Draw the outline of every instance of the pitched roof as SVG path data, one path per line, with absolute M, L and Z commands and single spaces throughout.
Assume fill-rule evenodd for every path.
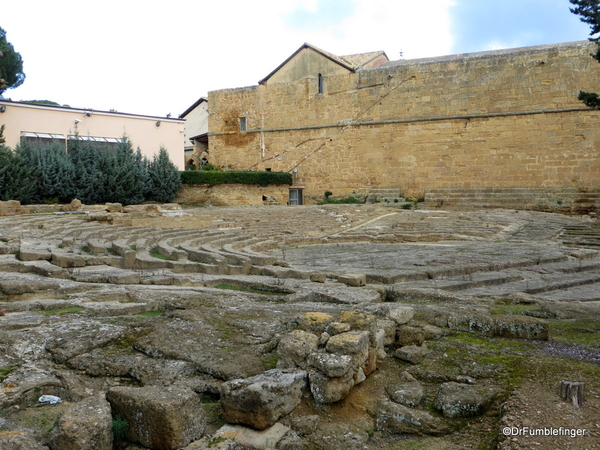
M 179 118 L 182 119 L 199 105 L 203 102 L 207 102 L 209 100 L 205 99 L 207 98 L 201 97 L 185 111 L 181 114 L 180 114 Z
M 291 55 L 268 75 L 257 83 L 263 84 L 301 51 L 307 48 L 311 49 L 327 58 L 352 72 L 356 71 L 366 64 L 382 54 L 385 55 L 384 51 L 371 52 L 340 57 L 308 43 L 305 43 Z
M 340 58 L 346 61 L 349 65 L 353 66 L 356 71 L 361 68 L 378 57 L 383 55 L 387 57 L 384 51 L 375 51 L 373 52 L 361 53 L 357 54 L 341 56 Z

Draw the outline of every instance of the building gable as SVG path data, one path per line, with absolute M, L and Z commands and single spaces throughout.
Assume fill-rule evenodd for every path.
M 340 75 L 354 72 L 354 67 L 344 59 L 306 43 L 295 52 L 272 72 L 258 83 L 264 85 L 274 83 L 288 83 L 309 77 L 317 78 L 321 73 L 321 76 Z

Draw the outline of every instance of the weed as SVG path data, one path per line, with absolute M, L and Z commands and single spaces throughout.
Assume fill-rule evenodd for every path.
M 130 249 L 135 251 L 137 250 L 137 246 L 135 244 L 131 244 L 133 245 L 130 245 Z
M 171 261 L 175 261 L 175 259 L 168 256 L 162 254 L 158 249 L 158 247 L 155 247 L 151 249 L 150 254 L 153 257 L 160 259 Z
M 127 435 L 129 428 L 129 422 L 123 419 L 119 416 L 115 416 L 112 422 L 112 426 L 113 436 L 116 441 L 124 440 Z
M 91 253 L 89 246 L 83 246 L 82 249 L 82 251 L 87 253 Z

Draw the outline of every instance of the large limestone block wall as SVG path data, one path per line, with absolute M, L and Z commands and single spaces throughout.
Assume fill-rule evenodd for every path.
M 289 191 L 288 186 L 278 186 L 274 185 L 264 186 L 260 186 L 236 184 L 224 184 L 212 186 L 208 185 L 191 185 L 183 184 L 178 192 L 175 202 L 186 205 L 205 206 L 249 206 L 272 205 L 286 205 L 289 197 Z
M 590 42 L 580 42 L 421 60 L 392 62 L 383 67 L 350 74 L 326 77 L 326 92 L 318 95 L 316 78 L 306 78 L 296 82 L 214 91 L 209 94 L 211 162 L 230 168 L 296 172 L 295 184 L 305 189 L 305 195 L 318 195 L 329 189 L 335 194 L 350 193 L 375 187 L 400 187 L 407 197 L 421 197 L 430 189 L 445 188 L 467 189 L 497 187 L 598 190 L 600 186 L 600 163 L 597 155 L 600 144 L 600 112 L 587 109 L 576 98 L 580 90 L 600 92 L 600 65 L 590 57 Z M 245 117 L 247 129 L 243 133 L 239 128 L 239 117 Z

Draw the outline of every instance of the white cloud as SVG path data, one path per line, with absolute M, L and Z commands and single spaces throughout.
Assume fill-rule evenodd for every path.
M 293 29 L 286 24 L 286 17 L 300 8 L 313 13 L 324 10 L 317 0 L 298 0 L 283 2 L 276 0 L 201 2 L 194 0 L 180 0 L 158 4 L 140 0 L 76 2 L 72 0 L 36 1 L 24 0 L 3 5 L 1 26 L 7 31 L 9 40 L 23 56 L 27 78 L 22 86 L 4 94 L 16 100 L 48 99 L 78 107 L 108 109 L 152 115 L 179 114 L 209 90 L 254 85 L 306 41 L 339 55 L 385 49 L 390 59 L 397 59 L 402 49 L 406 58 L 440 55 L 449 52 L 451 44 L 448 10 L 451 0 L 429 0 L 426 8 L 412 0 L 348 0 L 353 15 L 345 16 L 343 11 L 311 30 Z M 329 0 L 329 9 L 344 3 L 340 0 Z

